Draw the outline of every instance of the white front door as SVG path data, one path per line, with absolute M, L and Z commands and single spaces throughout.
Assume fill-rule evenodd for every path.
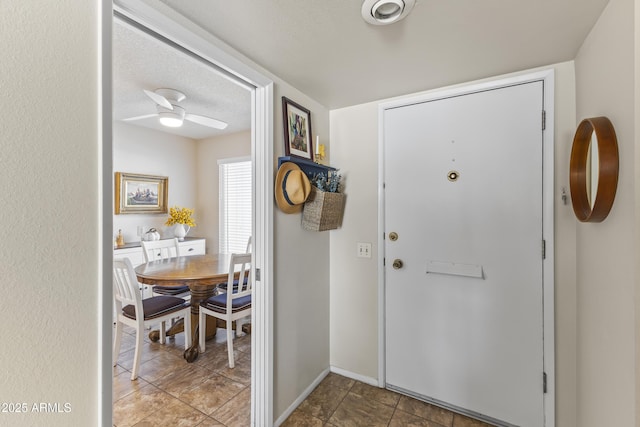
M 387 386 L 497 424 L 532 427 L 544 425 L 543 378 L 543 82 L 537 81 L 386 109 L 383 114 L 385 253 L 385 366 Z

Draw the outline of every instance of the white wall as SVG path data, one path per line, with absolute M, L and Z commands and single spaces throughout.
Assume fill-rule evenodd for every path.
M 301 229 L 301 214 L 284 214 L 275 207 L 274 239 L 275 259 L 274 272 L 274 335 L 275 362 L 274 371 L 274 418 L 278 419 L 319 375 L 329 367 L 329 232 L 312 232 Z M 286 96 L 311 111 L 313 138 L 316 134 L 329 136 L 329 110 L 290 86 L 278 81 L 275 86 L 274 107 L 274 167 L 277 167 L 277 157 L 284 155 L 284 138 L 282 120 L 281 96 Z
M 217 161 L 221 159 L 243 157 L 249 157 L 251 153 L 251 130 L 200 140 L 197 144 L 197 173 L 198 193 L 197 210 L 200 220 L 197 230 L 193 230 L 198 236 L 207 238 L 207 253 L 218 253 L 219 247 L 219 170 Z
M 330 284 L 331 366 L 345 370 L 370 379 L 378 379 L 378 266 L 377 262 L 378 248 L 378 102 L 355 106 L 331 111 L 331 138 L 333 166 L 339 168 L 343 182 L 343 190 L 346 195 L 345 210 L 341 229 L 331 231 L 330 258 L 331 267 Z M 357 258 L 357 242 L 372 242 L 372 258 Z
M 344 177 L 347 200 L 342 228 L 331 232 L 330 254 L 331 272 L 331 366 L 347 371 L 365 380 L 378 381 L 378 308 L 377 289 L 379 277 L 377 267 L 378 241 L 378 162 L 377 152 L 378 130 L 378 101 L 331 111 L 331 137 L 333 164 L 339 168 Z M 556 290 L 556 353 L 557 421 L 559 426 L 575 426 L 575 359 L 576 355 L 575 332 L 575 223 L 571 206 L 562 204 L 560 196 L 564 187 L 568 193 L 568 162 L 575 121 L 574 69 L 572 61 L 548 67 L 555 69 L 555 191 L 557 195 L 555 210 L 556 236 L 555 280 Z M 372 259 L 356 258 L 356 242 L 372 242 Z
M 113 171 L 164 176 L 169 177 L 168 206 L 193 207 L 196 226 L 189 231 L 188 236 L 207 238 L 207 253 L 218 253 L 218 159 L 247 156 L 251 155 L 251 132 L 247 131 L 200 140 L 191 139 L 119 122 L 115 122 L 113 140 Z M 143 226 L 145 231 L 152 227 L 156 228 L 161 234 L 161 238 L 169 238 L 173 236 L 173 227 L 165 225 L 168 214 L 114 214 L 113 222 L 114 238 L 120 228 L 127 243 L 141 240 L 136 231 L 138 226 Z
M 634 0 L 611 0 L 582 46 L 576 58 L 577 125 L 584 118 L 605 115 L 612 121 L 617 135 L 620 157 L 620 168 L 617 195 L 610 214 L 603 223 L 579 223 L 577 227 L 576 252 L 577 256 L 577 366 L 578 412 L 577 425 L 584 427 L 608 425 L 623 426 L 637 425 L 635 404 L 637 396 L 635 385 L 637 358 L 635 351 L 638 332 L 635 326 L 637 309 L 635 301 L 638 278 L 637 201 L 635 150 L 636 142 L 635 117 L 637 113 L 634 91 L 636 84 L 635 60 Z
M 18 0 L 0 1 L 0 76 L 2 139 L 0 154 L 0 204 L 2 208 L 0 234 L 0 278 L 2 325 L 0 402 L 23 402 L 27 404 L 27 413 L 0 413 L 0 425 L 23 426 L 98 426 L 100 390 L 99 375 L 100 331 L 98 303 L 100 277 L 101 193 L 100 168 L 101 155 L 99 82 L 101 33 L 100 17 L 101 2 L 96 0 L 79 2 L 26 2 Z M 63 412 L 35 413 L 32 405 L 39 402 L 57 404 Z M 70 404 L 70 412 L 65 413 L 65 403 Z
M 113 122 L 113 171 L 118 172 L 164 176 L 168 177 L 168 208 L 176 205 L 195 209 L 197 205 L 198 187 L 196 168 L 197 164 L 197 142 L 191 139 L 119 122 Z M 152 227 L 157 229 L 163 238 L 173 238 L 173 227 L 164 225 L 169 214 L 114 214 L 113 223 L 114 237 L 121 228 L 126 243 L 140 241 L 137 231 L 137 226 L 143 226 L 146 232 Z M 200 226 L 207 223 L 206 217 L 197 208 L 194 213 L 194 219 L 197 225 L 189 231 L 188 235 L 201 237 Z
M 640 0 L 634 0 L 634 75 L 638 75 L 638 70 L 640 70 Z M 635 278 L 635 354 L 640 356 L 640 315 L 637 314 L 640 312 L 640 275 L 636 268 Z M 640 183 L 640 150 L 640 114 L 635 114 L 634 129 L 634 153 L 635 183 Z M 640 358 L 635 357 L 636 362 L 635 367 L 635 412 L 636 426 L 640 425 Z M 640 185 L 634 185 L 635 201 L 635 224 L 640 224 Z M 634 265 L 640 266 L 640 227 L 635 227 L 635 239 L 636 245 Z M 634 111 L 637 113 L 640 109 L 640 84 L 634 80 Z

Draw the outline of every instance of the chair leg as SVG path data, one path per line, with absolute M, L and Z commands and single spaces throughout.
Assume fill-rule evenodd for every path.
M 186 350 L 190 347 L 191 347 L 192 342 L 192 338 L 191 315 L 189 312 L 188 314 L 184 316 L 184 322 L 185 344 L 185 350 Z
M 205 350 L 206 328 L 206 315 L 203 311 L 201 307 L 200 309 L 199 316 L 199 326 L 198 324 L 199 332 L 199 345 L 200 351 L 202 354 Z
M 247 320 L 246 316 L 245 318 L 237 319 L 236 322 L 236 337 L 241 337 L 245 335 L 246 335 L 242 330 L 242 326 Z
M 227 322 L 227 344 L 228 350 L 229 368 L 234 368 L 234 363 L 233 340 L 233 331 L 232 324 L 230 319 L 228 319 Z
M 121 345 L 121 341 L 123 330 L 123 326 L 121 322 L 117 321 L 116 322 L 114 336 L 114 341 L 113 345 L 112 354 L 113 366 L 116 366 L 119 355 Z
M 141 356 L 142 349 L 143 345 L 143 338 L 144 324 L 138 324 L 136 328 L 136 343 L 134 355 L 134 360 L 131 377 L 131 381 L 137 379 Z
M 166 340 L 166 328 L 165 321 L 162 321 L 160 324 L 160 335 L 159 340 L 160 344 L 165 344 Z

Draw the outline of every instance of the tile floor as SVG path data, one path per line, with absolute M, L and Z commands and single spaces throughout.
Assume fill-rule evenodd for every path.
M 138 379 L 130 382 L 130 373 L 135 345 L 133 329 L 125 328 L 118 365 L 114 369 L 113 387 L 114 391 L 113 418 L 115 427 L 220 427 L 241 427 L 250 426 L 250 334 L 234 341 L 236 368 L 228 369 L 225 335 L 223 330 L 219 330 L 215 342 L 207 342 L 207 350 L 193 364 L 187 364 L 182 357 L 184 347 L 183 334 L 179 334 L 164 345 L 151 342 L 146 335 Z M 336 374 L 330 373 L 282 425 L 283 427 L 302 426 L 344 427 L 353 426 L 379 426 L 398 427 L 413 426 L 436 427 L 488 427 L 489 425 L 387 390 L 377 388 Z
M 342 427 L 360 426 L 417 427 L 489 427 L 489 425 L 448 411 L 444 409 L 383 389 L 331 373 L 330 373 L 282 425 L 282 427 L 305 426 Z
M 184 334 L 178 334 L 164 345 L 151 342 L 145 334 L 138 379 L 134 381 L 130 380 L 135 344 L 135 334 L 133 328 L 125 328 L 118 363 L 114 368 L 113 389 L 113 424 L 117 427 L 209 427 L 218 426 L 237 427 L 250 425 L 250 385 L 251 373 L 250 334 L 234 340 L 235 368 L 229 370 L 224 330 L 219 330 L 214 341 L 207 342 L 207 348 L 194 363 L 189 364 L 182 357 L 184 349 Z

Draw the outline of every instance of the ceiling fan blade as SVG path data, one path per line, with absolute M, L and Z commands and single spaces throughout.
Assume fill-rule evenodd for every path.
M 199 115 L 191 114 L 185 114 L 185 119 L 198 124 L 209 127 L 217 129 L 224 129 L 229 125 L 222 121 L 207 117 Z
M 151 98 L 156 104 L 161 105 L 161 106 L 170 110 L 173 110 L 173 107 L 171 103 L 163 96 L 151 91 L 145 89 L 144 92 L 147 96 Z
M 159 115 L 156 113 L 152 114 L 150 114 L 132 117 L 121 120 L 126 122 L 130 121 L 133 121 L 140 120 L 153 117 L 157 117 Z

